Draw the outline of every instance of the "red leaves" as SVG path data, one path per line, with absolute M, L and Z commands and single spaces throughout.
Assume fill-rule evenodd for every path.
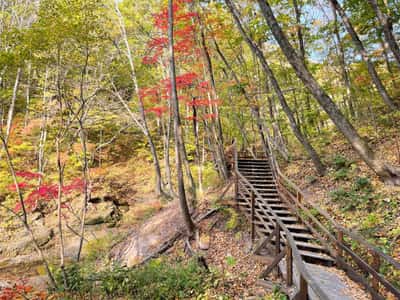
M 187 105 L 190 106 L 194 106 L 196 107 L 201 106 L 218 105 L 220 104 L 220 100 L 215 100 L 201 99 L 197 99 L 195 100 L 194 100 L 186 102 Z
M 32 211 L 37 208 L 38 204 L 42 201 L 47 202 L 54 200 L 58 197 L 58 184 L 43 184 L 29 193 L 26 197 L 24 201 L 25 206 L 28 211 Z M 68 185 L 62 187 L 62 191 L 64 194 L 68 194 L 74 191 L 82 191 L 84 187 L 84 182 L 81 178 L 76 178 Z M 38 175 L 42 176 L 36 173 L 21 171 L 22 172 L 17 172 L 18 176 L 28 179 L 37 178 Z M 20 189 L 24 189 L 33 188 L 33 185 L 29 184 L 25 182 L 21 182 L 17 184 Z M 22 208 L 22 204 L 18 202 L 14 208 L 14 212 L 19 212 Z M 11 185 L 7 188 L 11 191 L 16 191 L 16 185 Z
M 217 116 L 218 115 L 214 113 L 211 113 L 203 115 L 203 119 L 215 119 Z
M 30 299 L 43 300 L 47 298 L 47 296 L 45 292 L 34 292 L 33 287 L 29 285 L 27 285 L 25 280 L 21 279 L 19 282 L 14 284 L 14 286 L 10 287 L 3 288 L 0 292 L 0 300 L 4 300 L 25 299 Z
M 145 110 L 146 113 L 152 113 L 156 114 L 156 116 L 160 118 L 162 115 L 164 113 L 168 111 L 168 107 L 164 106 L 159 106 L 161 107 L 153 107 Z
M 18 184 L 18 188 L 21 190 L 25 189 L 30 188 L 33 186 L 25 182 L 21 182 L 19 183 Z M 12 191 L 16 191 L 17 190 L 16 185 L 13 184 L 8 186 L 8 190 Z
M 168 38 L 166 37 L 158 37 L 160 38 L 155 38 L 148 43 L 148 45 L 150 48 L 154 48 L 165 47 L 168 45 Z
M 28 171 L 18 171 L 17 173 L 16 171 L 16 176 L 24 178 L 28 180 L 38 179 L 39 178 L 43 176 L 41 174 Z

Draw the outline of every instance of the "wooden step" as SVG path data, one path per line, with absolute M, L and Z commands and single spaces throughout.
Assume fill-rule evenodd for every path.
M 303 250 L 299 250 L 300 253 L 302 257 L 308 257 L 319 260 L 323 260 L 334 263 L 335 261 L 332 257 L 326 254 L 315 252 Z
M 289 209 L 287 205 L 285 204 L 271 204 L 269 205 L 268 205 L 271 209 L 275 211 L 278 210 L 284 210 Z

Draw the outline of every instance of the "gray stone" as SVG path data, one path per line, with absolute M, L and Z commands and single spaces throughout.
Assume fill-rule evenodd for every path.
M 86 218 L 85 225 L 94 225 L 111 222 L 113 218 L 117 213 L 117 209 L 115 205 L 111 202 L 100 202 L 102 203 L 94 204 L 90 205 Z

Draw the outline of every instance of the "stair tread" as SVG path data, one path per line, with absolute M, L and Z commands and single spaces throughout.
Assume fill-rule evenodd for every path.
M 334 262 L 335 260 L 330 256 L 326 254 L 315 252 L 304 250 L 299 250 L 301 256 L 306 256 L 311 257 L 317 259 L 330 261 Z

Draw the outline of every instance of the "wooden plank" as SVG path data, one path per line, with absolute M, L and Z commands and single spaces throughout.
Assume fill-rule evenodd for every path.
M 286 254 L 284 250 L 277 255 L 269 266 L 260 274 L 259 278 L 263 279 L 264 278 L 270 274 L 278 265 L 280 261 L 284 258 Z

